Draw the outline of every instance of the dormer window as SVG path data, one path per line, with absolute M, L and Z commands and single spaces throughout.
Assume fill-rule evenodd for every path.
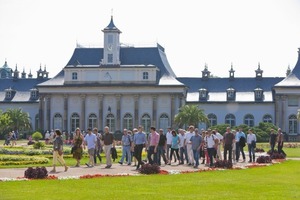
M 228 88 L 227 91 L 227 100 L 234 100 L 235 98 L 235 89 L 233 88 Z
M 31 97 L 29 98 L 34 99 L 38 99 L 38 90 L 35 88 L 34 88 L 30 90 L 31 94 Z
M 208 92 L 207 89 L 203 88 L 199 89 L 199 100 L 207 100 L 207 96 Z
M 263 90 L 260 88 L 256 88 L 254 91 L 255 96 L 255 100 L 262 100 L 263 98 Z
M 15 93 L 15 91 L 11 88 L 7 89 L 5 91 L 5 99 L 7 100 L 11 100 L 13 97 Z
M 143 72 L 143 80 L 148 80 L 149 78 L 149 73 L 147 72 Z
M 72 80 L 77 80 L 78 79 L 78 75 L 77 72 L 73 72 L 72 75 Z

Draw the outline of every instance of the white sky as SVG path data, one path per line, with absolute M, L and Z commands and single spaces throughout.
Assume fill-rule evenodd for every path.
M 259 61 L 264 77 L 284 77 L 288 66 L 293 69 L 299 56 L 297 52 L 300 45 L 300 0 L 194 0 L 178 1 L 156 0 L 147 1 L 137 0 L 111 0 L 107 1 L 89 0 L 0 0 L 0 65 L 2 66 L 6 60 L 11 68 L 15 69 L 15 64 L 22 73 L 24 67 L 28 75 L 30 68 L 35 78 L 40 65 L 47 67 L 51 77 L 55 76 L 69 61 L 76 46 L 76 43 L 103 46 L 103 34 L 101 30 L 109 24 L 112 8 L 115 25 L 122 31 L 120 39 L 122 43 L 138 45 L 146 45 L 158 43 L 163 46 L 170 64 L 177 76 L 200 76 L 206 62 L 212 74 L 221 77 L 228 77 L 231 64 L 232 62 L 236 77 L 254 77 Z

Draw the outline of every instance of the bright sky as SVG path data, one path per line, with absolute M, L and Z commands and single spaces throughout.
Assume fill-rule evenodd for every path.
M 87 0 L 0 0 L 0 65 L 2 66 L 6 60 L 11 68 L 15 69 L 16 63 L 21 73 L 24 68 L 28 75 L 30 68 L 35 78 L 40 65 L 47 67 L 51 77 L 55 76 L 67 63 L 71 57 L 77 43 L 103 47 L 103 34 L 101 30 L 108 25 L 113 10 L 114 23 L 122 32 L 120 39 L 122 43 L 131 44 L 138 46 L 158 43 L 163 46 L 170 64 L 177 76 L 200 76 L 206 62 L 212 74 L 221 77 L 228 77 L 232 62 L 236 77 L 254 77 L 259 61 L 264 77 L 284 77 L 289 64 L 293 70 L 298 57 L 297 51 L 300 46 L 300 0 L 198 0 L 176 1 L 154 0 L 149 1 L 133 0 L 111 0 L 107 1 Z

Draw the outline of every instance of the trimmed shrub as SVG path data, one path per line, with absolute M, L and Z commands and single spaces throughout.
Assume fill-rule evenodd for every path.
M 233 166 L 232 162 L 227 160 L 219 160 L 215 162 L 215 166 L 216 168 L 220 168 L 231 169 Z
M 36 169 L 35 169 L 31 167 L 29 167 L 24 173 L 24 177 L 30 179 L 43 179 L 47 177 L 48 176 L 48 172 L 46 168 L 44 167 L 36 167 Z
M 272 153 L 274 154 L 270 155 L 271 159 L 285 159 L 286 157 L 287 156 L 281 153 L 275 152 L 277 153 Z
M 36 149 L 41 149 L 45 147 L 45 144 L 41 142 L 37 142 L 33 144 L 33 148 Z
M 156 174 L 160 173 L 160 168 L 157 164 L 153 164 L 153 165 L 147 163 L 147 164 L 142 165 L 140 169 L 139 170 L 140 173 L 143 174 Z
M 35 132 L 32 134 L 32 138 L 36 141 L 38 141 L 43 138 L 42 134 L 41 133 L 37 131 L 38 132 Z

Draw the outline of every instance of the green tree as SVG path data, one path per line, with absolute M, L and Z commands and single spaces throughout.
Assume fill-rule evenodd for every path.
M 175 115 L 174 122 L 180 127 L 182 127 L 184 125 L 193 125 L 197 127 L 198 123 L 203 122 L 208 123 L 208 119 L 206 115 L 205 114 L 203 109 L 199 109 L 197 105 L 185 105 L 180 108 L 179 113 Z
M 18 109 L 9 109 L 4 113 L 7 114 L 9 116 L 12 122 L 10 123 L 9 128 L 12 130 L 30 130 L 31 128 L 31 119 L 28 114 L 29 113 L 23 112 L 21 108 L 16 108 Z
M 8 131 L 11 123 L 12 123 L 12 121 L 8 114 L 2 112 L 4 111 L 0 110 L 0 136 L 4 136 Z

